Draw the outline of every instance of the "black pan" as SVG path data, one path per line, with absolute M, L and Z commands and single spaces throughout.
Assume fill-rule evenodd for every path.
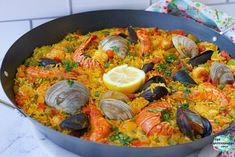
M 182 157 L 187 154 L 191 153 L 202 148 L 213 140 L 213 136 L 209 136 L 205 138 L 188 143 L 165 147 L 141 148 L 134 148 L 122 146 L 115 146 L 96 143 L 84 140 L 68 135 L 66 135 L 44 126 L 35 120 L 29 117 L 17 107 L 14 98 L 13 85 L 17 67 L 24 62 L 26 58 L 30 57 L 34 49 L 43 45 L 52 44 L 61 40 L 67 33 L 79 30 L 83 34 L 105 28 L 116 27 L 127 27 L 131 25 L 141 27 L 156 27 L 168 30 L 181 29 L 196 36 L 202 40 L 212 42 L 212 38 L 216 36 L 217 40 L 215 43 L 222 50 L 226 50 L 234 59 L 235 55 L 235 45 L 230 40 L 207 27 L 185 19 L 173 16 L 157 13 L 133 10 L 108 10 L 104 11 L 96 11 L 76 14 L 57 19 L 47 23 L 32 30 L 24 35 L 13 44 L 6 54 L 2 63 L 1 72 L 1 81 L 4 91 L 15 107 L 35 125 L 35 127 L 49 139 L 58 145 L 74 153 L 88 157 L 118 157 L 122 156 L 135 157 Z

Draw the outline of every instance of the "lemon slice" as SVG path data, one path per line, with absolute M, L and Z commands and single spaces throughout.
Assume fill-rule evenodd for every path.
M 118 66 L 114 68 L 105 74 L 103 75 L 103 79 L 104 83 L 110 90 L 114 90 L 122 92 L 129 92 L 131 93 L 136 91 L 137 90 L 144 84 L 145 80 L 145 72 L 137 68 L 129 66 L 126 64 L 124 65 Z

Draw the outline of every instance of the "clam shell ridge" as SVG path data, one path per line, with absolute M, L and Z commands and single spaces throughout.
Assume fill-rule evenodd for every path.
M 114 50 L 117 55 L 121 58 L 124 59 L 126 57 L 128 49 L 128 44 L 127 40 L 120 36 L 118 36 L 110 35 L 105 38 L 100 42 L 99 47 L 100 47 L 105 51 L 110 50 Z
M 62 80 L 64 81 L 60 81 L 55 84 L 48 89 L 45 95 L 45 100 L 47 104 L 48 105 L 57 109 L 73 115 L 74 114 L 79 110 L 80 110 L 83 105 L 84 105 L 89 101 L 90 95 L 89 89 L 82 84 L 82 83 L 75 81 L 71 84 L 69 84 L 67 80 Z

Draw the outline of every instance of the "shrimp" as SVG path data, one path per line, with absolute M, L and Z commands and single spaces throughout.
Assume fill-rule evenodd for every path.
M 91 131 L 87 134 L 82 137 L 83 138 L 92 141 L 100 141 L 104 140 L 104 139 L 111 131 L 111 126 L 108 122 L 103 116 L 99 110 L 92 104 L 94 103 L 90 101 L 89 105 L 86 107 L 85 107 L 81 110 L 84 110 L 82 111 L 89 115 L 90 124 L 91 128 Z
M 81 67 L 90 68 L 92 68 L 103 67 L 101 63 L 97 60 L 92 57 L 91 58 L 87 57 L 84 55 L 84 51 L 92 41 L 96 39 L 98 37 L 95 35 L 90 36 L 87 40 L 86 38 L 86 41 L 81 44 L 78 49 L 77 48 L 72 56 L 72 58 L 75 62 L 79 62 Z
M 175 130 L 173 126 L 172 126 L 167 122 L 162 122 L 161 119 L 162 114 L 160 111 L 161 110 L 171 108 L 171 105 L 164 101 L 159 101 L 161 102 L 154 103 L 148 106 L 137 115 L 136 122 L 145 132 L 148 136 L 155 135 L 153 134 L 162 135 L 171 135 L 174 131 Z M 159 110 L 159 112 L 157 111 L 158 110 Z M 155 111 L 156 109 L 156 113 Z
M 55 69 L 51 70 L 42 68 L 40 67 L 35 67 L 31 66 L 26 69 L 26 77 L 37 78 L 52 78 L 63 77 L 65 79 L 71 79 L 75 80 L 77 79 L 79 75 L 78 73 L 73 71 L 69 72 L 66 71 L 62 69 L 61 70 L 59 69 Z
M 146 30 L 142 29 L 141 30 L 137 30 L 136 32 L 137 36 L 140 41 L 140 49 L 141 55 L 145 54 L 149 54 L 149 53 L 151 49 L 152 44 L 150 38 L 148 36 L 148 32 Z
M 189 101 L 194 101 L 209 102 L 213 102 L 221 106 L 227 106 L 229 103 L 227 96 L 222 92 L 209 83 L 203 83 L 198 86 L 198 89 L 192 90 L 189 94 L 187 98 L 184 98 L 184 93 L 181 91 L 179 91 L 173 94 L 172 97 L 178 99 L 180 98 L 185 99 Z

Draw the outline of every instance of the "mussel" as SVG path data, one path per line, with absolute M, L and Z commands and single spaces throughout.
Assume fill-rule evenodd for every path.
M 168 91 L 166 87 L 162 86 L 157 86 L 146 90 L 139 95 L 141 97 L 143 97 L 150 102 L 155 101 L 153 100 L 158 100 L 162 97 L 168 94 Z
M 229 68 L 224 64 L 222 63 L 216 62 L 214 63 L 213 63 L 210 69 L 210 76 L 213 82 L 214 82 L 218 81 L 219 84 L 232 84 L 234 82 L 234 78 L 233 74 Z
M 45 95 L 45 101 L 47 104 L 48 105 L 56 108 L 65 112 L 73 115 L 74 114 L 81 109 L 81 107 L 87 103 L 89 99 L 90 95 L 90 93 L 87 87 L 86 87 L 81 83 L 77 81 L 65 80 L 61 80 L 63 81 L 60 81 L 51 86 L 47 91 Z
M 128 29 L 128 34 L 130 38 L 130 42 L 133 44 L 136 44 L 138 39 L 137 35 L 134 29 L 132 28 L 134 27 L 129 26 Z
M 81 131 L 79 130 L 87 129 L 89 126 L 89 120 L 85 113 L 81 113 L 83 112 L 76 114 L 71 116 L 60 123 L 60 127 L 64 129 L 68 129 L 76 131 Z
M 128 43 L 126 39 L 120 36 L 113 35 L 109 35 L 100 42 L 99 47 L 100 47 L 105 51 L 109 50 L 113 50 L 117 55 L 118 56 L 123 59 L 126 57 L 128 49 Z
M 152 70 L 153 70 L 154 64 L 155 63 L 149 62 L 151 63 L 144 64 L 142 68 L 140 69 L 142 70 L 146 73 Z
M 46 58 L 41 58 L 39 64 L 39 66 L 47 67 L 45 66 L 50 65 L 55 65 L 59 63 L 60 62 L 52 59 Z
M 194 57 L 189 60 L 188 64 L 190 64 L 194 67 L 199 65 L 202 64 L 206 63 L 209 59 L 210 60 L 212 55 L 214 51 L 210 50 L 208 50 L 206 51 L 201 54 Z
M 181 58 L 185 58 L 187 57 L 192 58 L 198 55 L 198 53 L 199 53 L 197 44 L 192 40 L 191 39 L 181 35 L 177 35 L 173 37 L 172 36 L 172 40 L 173 44 L 179 53 L 181 57 Z
M 197 84 L 191 77 L 188 73 L 183 70 L 180 70 L 174 74 L 173 79 L 174 81 L 178 81 L 184 84 Z
M 118 35 L 124 38 L 125 38 L 129 37 L 124 33 L 119 33 Z
M 160 76 L 155 76 L 151 78 L 136 92 L 138 92 L 142 91 L 148 88 L 151 84 L 156 83 L 161 83 L 166 84 L 166 82 L 164 78 Z
M 110 119 L 115 120 L 126 120 L 134 117 L 134 112 L 130 106 L 126 103 L 129 101 L 129 98 L 124 94 L 120 92 L 116 91 L 109 91 L 102 95 L 100 103 L 100 107 L 102 111 L 105 115 L 106 116 Z
M 209 136 L 212 132 L 212 127 L 208 119 L 205 118 L 190 110 L 181 107 L 177 109 L 176 117 L 176 121 L 178 126 L 182 133 L 183 133 L 192 140 L 196 139 L 200 137 L 204 137 Z

